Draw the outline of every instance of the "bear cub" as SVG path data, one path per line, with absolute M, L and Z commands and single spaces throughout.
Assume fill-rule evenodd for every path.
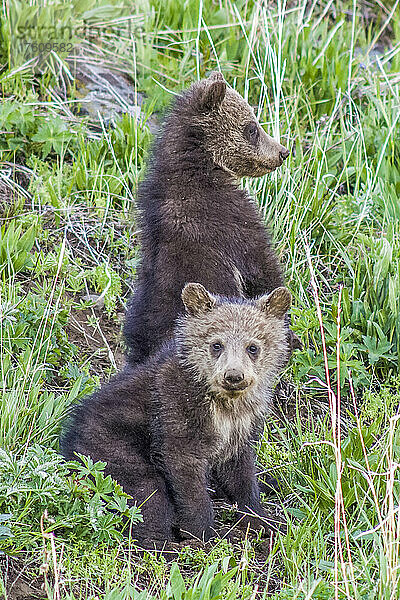
M 174 337 L 146 363 L 133 369 L 129 367 L 76 408 L 61 443 L 61 449 L 66 459 L 73 459 L 76 452 L 107 462 L 106 471 L 114 477 L 141 507 L 144 521 L 135 528 L 134 534 L 140 542 L 174 540 L 192 536 L 207 540 L 213 535 L 213 512 L 208 487 L 211 481 L 219 493 L 240 509 L 263 515 L 251 441 L 259 434 L 270 405 L 274 380 L 287 359 L 288 350 L 285 319 L 292 297 L 286 288 L 281 287 L 255 300 L 229 299 L 212 294 L 199 284 L 190 282 L 182 290 L 182 299 L 187 313 L 178 320 Z
M 138 268 L 135 291 L 128 308 L 124 330 L 128 351 L 128 360 L 132 365 L 141 363 L 172 336 L 176 318 L 184 311 L 180 293 L 185 283 L 196 280 L 213 293 L 231 297 L 255 298 L 283 285 L 282 270 L 260 213 L 247 191 L 239 187 L 240 177 L 259 177 L 278 168 L 288 156 L 288 150 L 268 135 L 259 124 L 252 108 L 237 92 L 229 87 L 220 73 L 214 72 L 207 79 L 197 82 L 176 98 L 153 148 L 144 181 L 139 186 L 137 201 L 141 244 L 141 260 Z M 288 329 L 288 343 L 291 348 L 299 348 L 299 339 Z

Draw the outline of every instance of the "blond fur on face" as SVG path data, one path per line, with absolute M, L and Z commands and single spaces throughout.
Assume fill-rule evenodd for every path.
M 290 305 L 290 293 L 284 288 L 279 288 L 270 294 L 252 302 L 236 300 L 231 302 L 221 301 L 199 284 L 186 284 L 182 296 L 188 315 L 179 322 L 178 337 L 186 363 L 195 370 L 199 378 L 207 380 L 211 391 L 223 400 L 228 400 L 256 393 L 258 388 L 269 387 L 287 358 L 287 344 L 284 317 Z M 226 373 L 234 372 L 243 376 L 241 381 L 230 389 L 225 379 Z
M 216 456 L 230 456 L 235 454 L 249 436 L 255 424 L 263 419 L 269 410 L 274 380 L 287 359 L 288 350 L 284 318 L 292 299 L 287 289 L 282 287 L 254 301 L 242 300 L 228 301 L 209 293 L 202 285 L 192 283 L 185 286 L 181 295 L 188 315 L 179 321 L 177 336 L 181 359 L 198 381 L 207 384 L 212 418 L 220 442 L 215 449 Z M 234 382 L 228 381 L 231 374 Z

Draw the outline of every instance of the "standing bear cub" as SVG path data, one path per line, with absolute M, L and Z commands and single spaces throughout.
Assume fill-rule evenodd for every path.
M 283 285 L 282 271 L 259 211 L 247 192 L 239 187 L 239 177 L 258 177 L 279 167 L 288 156 L 288 150 L 265 133 L 248 103 L 235 91 L 228 87 L 222 75 L 216 71 L 209 78 L 194 84 L 176 99 L 155 144 L 146 175 L 138 190 L 139 225 L 141 233 L 141 260 L 138 270 L 136 288 L 128 309 L 124 331 L 128 349 L 128 361 L 132 364 L 141 363 L 172 335 L 176 318 L 183 312 L 181 291 L 186 282 L 197 281 L 214 293 L 230 297 L 255 298 Z M 288 340 L 291 348 L 301 347 L 297 338 L 288 328 Z
M 147 540 L 174 540 L 190 535 L 206 539 L 211 537 L 213 530 L 213 512 L 207 485 L 212 481 L 219 493 L 240 508 L 263 516 L 255 470 L 255 460 L 251 442 L 259 432 L 269 408 L 274 380 L 287 359 L 288 348 L 286 336 L 285 318 L 291 299 L 289 291 L 282 287 L 255 300 L 228 299 L 211 294 L 201 284 L 191 283 L 183 288 L 182 299 L 187 313 L 178 320 L 173 338 L 144 365 L 127 369 L 76 408 L 61 444 L 62 453 L 71 460 L 76 452 L 107 462 L 106 471 L 115 478 L 142 508 L 144 522 L 135 528 L 135 535 L 143 544 Z

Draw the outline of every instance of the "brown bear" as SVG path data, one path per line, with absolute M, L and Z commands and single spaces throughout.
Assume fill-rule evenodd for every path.
M 174 540 L 189 536 L 207 539 L 213 534 L 213 512 L 208 486 L 211 480 L 221 494 L 240 509 L 263 515 L 251 441 L 259 432 L 269 408 L 274 380 L 287 359 L 288 349 L 285 318 L 291 299 L 289 291 L 282 287 L 255 300 L 237 298 L 229 299 L 211 294 L 201 284 L 191 283 L 183 288 L 182 299 L 187 312 L 178 319 L 174 336 L 146 363 L 133 368 L 129 366 L 96 393 L 77 406 L 61 443 L 61 449 L 66 459 L 72 459 L 76 452 L 107 462 L 106 472 L 112 475 L 142 508 L 144 522 L 135 528 L 134 535 L 143 545 L 148 540 Z
M 137 274 L 136 288 L 127 311 L 124 333 L 128 348 L 128 361 L 133 364 L 142 362 L 172 335 L 176 318 L 183 312 L 181 293 L 184 283 L 197 280 L 213 293 L 234 297 L 254 298 L 283 285 L 282 271 L 259 211 L 248 193 L 239 187 L 239 178 L 245 176 L 258 177 L 279 167 L 289 154 L 288 150 L 266 134 L 257 121 L 253 110 L 239 94 L 228 86 L 220 73 L 213 73 L 210 77 L 193 85 L 176 99 L 154 146 L 146 177 L 139 187 L 137 202 L 141 235 L 141 259 Z M 288 328 L 289 343 L 292 348 L 300 347 L 298 339 Z

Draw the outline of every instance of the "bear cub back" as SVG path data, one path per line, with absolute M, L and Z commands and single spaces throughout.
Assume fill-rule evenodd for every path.
M 183 288 L 182 299 L 187 313 L 178 320 L 173 339 L 145 364 L 133 369 L 129 367 L 75 409 L 68 428 L 61 441 L 61 448 L 66 458 L 73 458 L 75 451 L 107 462 L 106 471 L 114 477 L 142 508 L 143 523 L 135 528 L 134 534 L 143 544 L 150 540 L 165 541 L 190 536 L 207 539 L 213 534 L 213 510 L 208 488 L 211 483 L 229 502 L 236 503 L 239 508 L 263 516 L 255 470 L 255 457 L 250 442 L 259 432 L 269 409 L 274 380 L 287 359 L 285 317 L 292 297 L 286 288 L 279 288 L 257 300 L 229 299 L 212 294 L 199 284 L 190 283 Z

